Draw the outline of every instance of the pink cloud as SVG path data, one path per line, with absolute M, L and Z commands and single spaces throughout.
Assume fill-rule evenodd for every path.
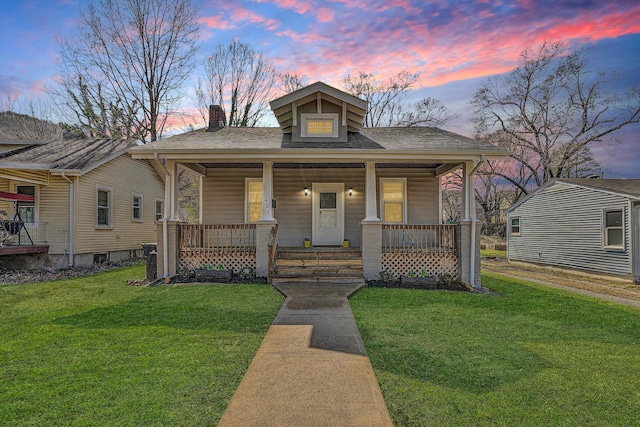
M 332 9 L 326 8 L 318 8 L 316 16 L 317 16 L 317 20 L 320 22 L 328 22 L 333 20 L 334 18 L 334 13 Z

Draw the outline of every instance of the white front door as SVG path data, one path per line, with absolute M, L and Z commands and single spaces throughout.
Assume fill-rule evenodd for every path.
M 313 245 L 341 245 L 344 237 L 344 184 L 340 183 L 313 183 L 312 188 L 313 197 L 312 202 L 313 221 L 312 240 Z

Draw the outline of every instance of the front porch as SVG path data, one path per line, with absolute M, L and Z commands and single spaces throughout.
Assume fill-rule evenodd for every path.
M 397 277 L 413 273 L 417 275 L 437 276 L 446 274 L 462 281 L 466 278 L 462 269 L 468 260 L 460 249 L 463 237 L 469 238 L 470 224 L 400 224 L 362 223 L 362 246 L 353 247 L 329 246 L 294 246 L 278 246 L 278 224 L 187 224 L 175 222 L 170 225 L 177 244 L 175 263 L 178 273 L 202 268 L 219 269 L 230 269 L 236 273 L 249 270 L 279 282 L 338 281 L 363 281 L 367 279 L 376 279 L 380 272 L 385 271 Z

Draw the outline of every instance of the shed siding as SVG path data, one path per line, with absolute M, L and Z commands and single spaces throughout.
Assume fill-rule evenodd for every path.
M 536 193 L 509 213 L 509 221 L 515 217 L 520 217 L 520 236 L 508 234 L 508 251 L 509 259 L 582 269 L 605 273 L 625 275 L 631 274 L 630 267 L 630 221 L 629 202 L 627 198 L 605 192 L 558 183 Z M 608 251 L 603 248 L 603 232 L 602 223 L 603 209 L 624 209 L 625 232 L 625 251 Z
M 312 198 L 311 191 L 313 183 L 344 183 L 345 193 L 345 237 L 349 239 L 352 246 L 361 247 L 361 222 L 365 216 L 365 169 L 274 169 L 273 175 L 276 206 L 273 213 L 279 224 L 278 243 L 283 246 L 300 246 L 304 237 L 312 237 Z M 243 223 L 245 218 L 245 178 L 262 178 L 262 169 L 236 169 L 209 169 L 202 183 L 202 224 L 226 223 Z M 437 224 L 439 219 L 439 180 L 428 173 L 420 170 L 385 169 L 377 171 L 377 177 L 407 178 L 407 191 L 408 223 L 413 224 Z M 304 187 L 309 188 L 309 195 L 304 197 Z M 349 187 L 353 187 L 353 196 L 348 196 Z
M 153 168 L 147 161 L 139 160 L 133 160 L 126 154 L 111 161 L 80 177 L 79 181 L 77 198 L 77 242 L 76 253 L 101 253 L 121 250 L 140 249 L 142 243 L 156 241 L 155 211 L 155 198 L 164 199 L 164 184 Z M 109 229 L 95 229 L 95 210 L 96 184 L 113 188 L 112 215 L 113 227 Z M 132 221 L 132 196 L 133 192 L 143 194 L 143 222 Z

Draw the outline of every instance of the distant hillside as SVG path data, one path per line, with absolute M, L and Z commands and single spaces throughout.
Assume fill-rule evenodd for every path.
M 50 140 L 63 139 L 63 130 L 57 125 L 51 122 L 33 117 L 23 114 L 15 113 L 10 111 L 0 112 L 0 139 Z

